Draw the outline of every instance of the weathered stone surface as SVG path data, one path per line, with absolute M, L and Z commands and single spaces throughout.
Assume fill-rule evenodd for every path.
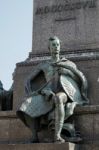
M 9 142 L 7 143 L 16 142 L 23 143 L 31 141 L 31 137 L 32 135 L 30 130 L 26 127 L 25 126 L 17 117 L 15 112 L 8 111 L 6 112 L 0 112 L 0 142 Z M 91 106 L 77 107 L 75 110 L 75 126 L 77 131 L 80 131 L 81 135 L 82 138 L 84 143 L 86 143 L 86 141 L 92 141 L 99 140 L 99 130 L 98 126 L 99 122 L 99 105 L 97 106 Z M 46 131 L 48 134 L 47 134 L 43 132 L 43 134 L 39 132 L 39 137 L 41 142 L 47 142 L 48 137 L 49 139 L 49 133 L 50 132 Z
M 98 98 L 99 100 L 99 68 L 98 70 L 99 66 L 99 60 L 88 60 L 84 61 L 77 61 L 77 65 L 80 69 L 85 75 L 87 77 L 88 83 L 88 94 L 89 100 L 91 105 L 98 105 L 99 103 Z
M 34 7 L 33 34 L 33 44 L 32 53 L 37 55 L 38 54 L 42 55 L 43 54 L 48 52 L 47 45 L 48 38 L 51 36 L 56 35 L 62 40 L 62 50 L 65 51 L 69 51 L 73 50 L 73 51 L 81 49 L 92 49 L 99 48 L 99 21 L 99 1 L 97 0 L 80 0 L 82 1 L 76 0 L 67 1 L 61 0 L 41 0 L 34 0 Z
M 93 116 L 93 120 L 94 122 L 93 126 L 94 134 L 93 135 L 94 139 L 98 139 L 99 137 L 99 116 L 97 114 Z
M 99 145 L 97 141 L 97 143 L 95 142 L 87 144 L 82 144 L 76 145 L 71 143 L 59 144 L 51 144 L 53 143 L 47 144 L 0 144 L 0 150 L 57 150 L 55 149 L 60 150 L 99 150 Z
M 33 65 L 32 67 L 31 65 L 27 67 L 25 66 L 20 67 L 16 68 L 14 79 L 14 87 L 13 102 L 13 109 L 16 110 L 20 105 L 23 100 L 23 98 L 25 95 L 25 82 L 27 78 L 27 77 L 32 70 L 33 69 Z
M 26 127 L 24 125 L 17 117 L 15 113 L 16 112 L 10 112 L 12 111 L 2 112 L 4 111 L 0 112 L 0 143 L 5 142 L 16 142 L 14 141 L 20 142 L 25 141 L 23 142 L 28 141 L 30 141 L 31 137 L 31 133 L 29 129 Z
M 60 150 L 77 150 L 77 146 L 74 144 L 70 143 L 67 143 L 63 144 L 8 144 L 2 145 L 4 144 L 0 145 L 0 150 L 57 150 L 55 149 Z
M 99 145 L 98 141 L 96 142 L 91 141 L 90 143 L 86 144 L 79 144 L 79 146 L 78 150 L 99 150 Z

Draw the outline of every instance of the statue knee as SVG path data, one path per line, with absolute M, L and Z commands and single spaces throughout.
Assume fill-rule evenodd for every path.
M 67 102 L 67 96 L 64 92 L 60 92 L 56 94 L 56 98 L 55 102 L 56 104 L 60 104 L 63 103 L 63 104 Z

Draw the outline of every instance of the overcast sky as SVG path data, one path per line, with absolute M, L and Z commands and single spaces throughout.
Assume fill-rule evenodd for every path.
M 15 64 L 18 62 L 23 61 L 27 58 L 30 51 L 31 51 L 32 45 L 32 20 L 33 13 L 32 15 L 33 9 L 33 0 L 0 0 L 0 80 L 1 80 L 3 84 L 5 89 L 8 90 L 10 87 L 12 83 L 12 73 L 13 73 L 15 68 Z

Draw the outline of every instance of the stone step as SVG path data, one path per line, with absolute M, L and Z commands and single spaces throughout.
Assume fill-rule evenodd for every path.
M 59 144 L 53 143 L 55 144 L 50 143 L 50 144 L 43 143 L 41 144 L 0 144 L 0 150 L 77 150 L 77 145 L 70 143 Z
M 97 142 L 93 142 L 85 144 L 78 144 L 68 143 L 68 142 L 63 144 L 51 143 L 45 143 L 29 144 L 31 143 L 25 144 L 0 144 L 0 150 L 99 150 L 99 143 Z
M 91 141 L 91 142 L 84 144 L 83 143 L 78 145 L 77 148 L 77 150 L 99 150 L 99 141 Z

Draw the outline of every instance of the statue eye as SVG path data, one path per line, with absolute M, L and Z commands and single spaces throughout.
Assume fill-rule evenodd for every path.
M 55 46 L 57 44 L 54 43 L 51 45 Z

